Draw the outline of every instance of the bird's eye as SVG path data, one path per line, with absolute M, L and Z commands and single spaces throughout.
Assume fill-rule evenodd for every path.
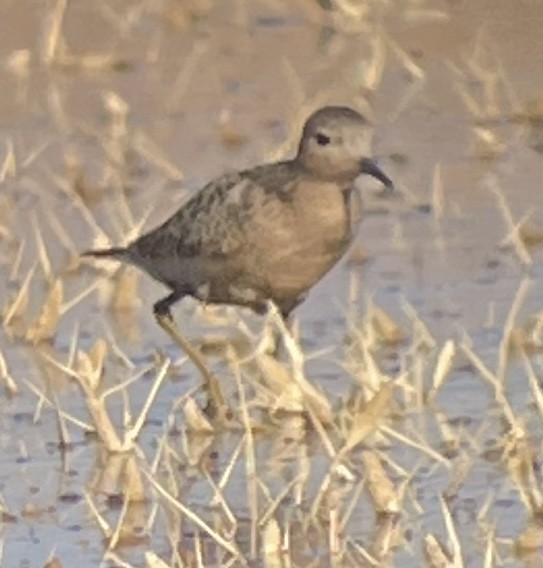
M 317 133 L 315 137 L 318 144 L 322 146 L 328 145 L 331 141 L 330 137 L 322 133 Z

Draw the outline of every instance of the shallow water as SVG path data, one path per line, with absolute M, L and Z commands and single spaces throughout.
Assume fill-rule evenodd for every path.
M 543 13 L 536 2 L 513 3 L 506 1 L 367 3 L 367 13 L 357 22 L 354 1 L 350 17 L 322 10 L 315 2 L 247 1 L 70 3 L 61 26 L 67 53 L 75 57 L 65 68 L 43 64 L 52 13 L 48 1 L 5 2 L 0 9 L 0 80 L 4 90 L 0 102 L 0 164 L 13 146 L 16 167 L 3 164 L 0 189 L 0 298 L 5 304 L 38 258 L 34 222 L 42 234 L 54 275 L 62 275 L 67 301 L 98 280 L 100 287 L 62 316 L 49 353 L 65 362 L 76 330 L 83 350 L 110 332 L 134 366 L 132 371 L 110 356 L 104 379 L 111 386 L 154 362 L 156 348 L 177 360 L 181 354 L 155 323 L 149 308 L 165 291 L 143 275 L 136 277 L 140 299 L 131 315 L 120 321 L 107 310 L 109 275 L 89 269 L 66 273 L 67 250 L 49 224 L 54 214 L 78 251 L 89 248 L 98 234 L 62 188 L 75 183 L 90 193 L 93 218 L 113 242 L 120 242 L 141 218 L 149 229 L 176 208 L 190 192 L 218 174 L 291 153 L 300 123 L 312 108 L 326 102 L 347 103 L 370 113 L 376 125 L 375 149 L 382 168 L 396 181 L 401 197 L 383 200 L 376 185 L 363 192 L 367 211 L 358 238 L 368 261 L 340 264 L 315 288 L 298 313 L 309 378 L 321 386 L 336 404 L 355 387 L 342 366 L 350 319 L 361 319 L 370 297 L 400 323 L 410 339 L 415 332 L 402 306 L 407 300 L 430 330 L 439 348 L 445 340 L 468 334 L 478 355 L 494 370 L 507 315 L 523 280 L 530 286 L 516 319 L 519 326 L 542 308 L 541 247 L 530 247 L 531 264 L 525 267 L 512 248 L 499 246 L 510 231 L 498 202 L 504 196 L 515 224 L 528 214 L 535 230 L 543 231 L 543 202 L 540 192 L 541 154 L 533 147 L 538 138 L 537 122 L 519 118 L 542 93 Z M 28 388 L 31 382 L 72 416 L 90 421 L 80 391 L 64 374 L 44 365 L 37 350 L 0 332 L 0 347 L 20 394 L 0 396 L 0 494 L 5 505 L 2 566 L 43 566 L 52 553 L 66 566 L 100 566 L 107 545 L 84 497 L 88 492 L 113 528 L 119 513 L 115 458 L 106 458 L 99 442 L 70 425 L 72 447 L 59 450 L 56 413 Z M 418 433 L 438 451 L 443 438 L 439 420 L 461 427 L 461 446 L 474 463 L 452 506 L 466 566 L 483 566 L 479 513 L 488 499 L 486 520 L 494 524 L 496 541 L 518 538 L 529 516 L 503 465 L 488 457 L 503 434 L 503 420 L 491 389 L 459 356 L 435 404 L 414 411 L 397 424 L 399 431 Z M 278 509 L 278 524 L 289 523 L 296 564 L 307 567 L 315 556 L 323 567 L 330 563 L 322 526 L 300 529 L 331 464 L 318 436 L 296 421 L 255 439 L 258 473 L 274 497 L 302 470 L 306 471 L 300 506 L 291 499 Z M 447 540 L 439 496 L 452 482 L 450 469 L 399 443 L 377 445 L 412 475 L 400 530 L 405 541 L 382 565 L 422 566 L 421 536 L 430 531 Z M 167 562 L 172 552 L 168 532 L 179 535 L 178 548 L 193 549 L 196 529 L 185 519 L 178 528 L 152 497 L 140 509 L 130 510 L 131 538 L 115 550 L 120 560 L 144 567 L 143 552 L 152 550 Z M 164 438 L 179 455 L 189 455 L 182 413 L 172 414 L 172 405 L 200 379 L 187 363 L 169 376 L 152 408 L 138 444 L 149 463 Z M 527 422 L 534 447 L 541 449 L 541 425 L 522 363 L 510 364 L 505 394 L 514 411 Z M 208 520 L 220 515 L 208 504 L 213 494 L 209 480 L 192 464 L 182 463 L 172 475 L 180 489 L 179 498 Z M 224 492 L 239 526 L 238 543 L 247 555 L 251 545 L 245 459 L 243 453 Z M 377 528 L 369 498 L 364 491 L 343 532 L 354 542 L 370 548 Z M 241 434 L 224 432 L 204 451 L 207 470 L 216 483 L 240 442 Z M 191 300 L 176 309 L 176 317 L 195 339 L 214 332 L 201 322 Z M 29 320 L 35 315 L 47 289 L 40 267 L 30 286 Z M 156 375 L 154 371 L 130 387 L 131 405 L 141 408 Z M 207 565 L 221 565 L 220 551 L 206 535 L 200 536 Z M 82 55 L 113 56 L 114 66 L 80 69 Z M 338 485 L 336 497 L 344 511 L 360 478 L 352 485 Z M 238 391 L 219 357 L 214 363 L 234 401 Z M 510 545 L 499 550 L 509 566 L 537 566 L 514 557 Z M 390 367 L 404 367 L 406 346 L 394 347 Z M 20 241 L 26 241 L 19 271 L 9 278 Z M 384 66 L 367 98 L 367 81 L 381 58 Z M 123 420 L 120 396 L 110 407 L 117 425 Z M 354 451 L 349 461 L 362 477 L 361 451 Z M 542 373 L 540 356 L 531 359 L 537 377 Z M 314 538 L 313 555 L 301 543 Z M 397 470 L 391 477 L 398 486 L 403 478 Z M 145 525 L 156 512 L 156 521 L 148 530 Z M 127 106 L 110 99 L 114 92 Z M 186 565 L 197 565 L 189 554 Z

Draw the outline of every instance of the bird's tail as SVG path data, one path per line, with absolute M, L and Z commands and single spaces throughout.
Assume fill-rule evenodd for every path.
M 82 252 L 80 256 L 87 256 L 100 258 L 104 258 L 108 257 L 121 260 L 126 258 L 128 254 L 128 249 L 123 247 L 111 247 L 113 248 L 104 249 L 90 250 Z

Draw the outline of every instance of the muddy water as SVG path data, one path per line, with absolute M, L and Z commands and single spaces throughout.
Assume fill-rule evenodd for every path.
M 532 264 L 525 266 L 511 247 L 499 247 L 510 230 L 498 203 L 505 198 L 515 223 L 528 214 L 535 231 L 543 231 L 542 157 L 534 148 L 539 132 L 517 116 L 542 94 L 543 13 L 538 3 L 498 1 L 383 3 L 352 4 L 350 15 L 320 9 L 317 2 L 150 2 L 145 4 L 70 2 L 64 15 L 59 51 L 71 58 L 63 67 L 44 64 L 52 31 L 52 3 L 5 1 L 0 8 L 0 85 L 0 146 L 15 153 L 15 168 L 2 175 L 0 222 L 8 234 L 0 241 L 1 303 L 17 289 L 38 255 L 32 218 L 40 229 L 55 273 L 62 273 L 67 299 L 74 297 L 100 276 L 90 269 L 64 274 L 67 252 L 47 219 L 57 217 L 79 251 L 92 245 L 96 231 L 61 189 L 74 177 L 66 161 L 78 165 L 81 183 L 89 190 L 96 223 L 116 243 L 142 218 L 147 229 L 160 221 L 203 183 L 219 173 L 291 153 L 299 124 L 312 107 L 329 102 L 351 104 L 369 112 L 377 126 L 375 151 L 383 168 L 397 183 L 401 197 L 382 201 L 375 186 L 364 193 L 367 213 L 358 238 L 367 258 L 365 263 L 342 263 L 316 288 L 298 312 L 303 343 L 309 354 L 331 346 L 333 350 L 308 362 L 309 376 L 335 398 L 350 391 L 351 383 L 339 364 L 346 331 L 345 311 L 363 314 L 370 296 L 410 331 L 402 303 L 411 303 L 438 342 L 468 333 L 481 357 L 493 368 L 505 320 L 523 278 L 531 284 L 517 321 L 538 312 L 543 301 L 541 249 L 529 248 Z M 60 453 L 54 411 L 38 404 L 26 381 L 56 394 L 64 411 L 88 421 L 79 391 L 61 374 L 45 368 L 33 349 L 0 334 L 0 346 L 21 394 L 0 397 L 0 493 L 10 514 L 0 532 L 4 540 L 2 566 L 42 566 L 54 552 L 64 565 L 98 566 L 105 551 L 102 535 L 85 502 L 84 491 L 99 495 L 117 491 L 102 484 L 108 470 L 98 444 L 73 427 L 71 451 Z M 155 325 L 149 309 L 164 290 L 145 277 L 138 277 L 139 302 L 130 318 L 121 323 L 107 313 L 107 277 L 101 277 L 99 288 L 62 317 L 51 350 L 56 357 L 65 358 L 77 327 L 82 348 L 110 332 L 138 369 L 153 360 L 155 347 L 177 358 L 177 351 Z M 475 518 L 492 488 L 494 498 L 490 516 L 500 539 L 516 538 L 527 515 L 502 470 L 490 460 L 477 459 L 455 510 L 467 566 L 483 565 L 481 548 L 473 537 Z M 438 401 L 448 421 L 462 421 L 475 438 L 482 451 L 500 436 L 499 416 L 492 416 L 492 393 L 460 360 Z M 421 566 L 420 535 L 444 528 L 438 496 L 448 485 L 447 471 L 419 463 L 417 453 L 395 453 L 405 468 L 413 468 L 414 486 L 424 513 L 410 516 L 404 531 L 415 542 L 392 557 L 391 566 Z M 306 491 L 313 496 L 328 468 L 322 449 L 314 439 L 300 445 L 278 465 L 270 457 L 281 452 L 276 439 L 261 439 L 257 446 L 258 462 L 269 466 L 267 485 L 281 489 L 293 463 L 306 459 L 312 467 Z M 165 422 L 174 401 L 199 380 L 187 365 L 162 389 L 140 441 L 144 454 L 152 457 L 157 439 L 173 426 Z M 162 517 L 145 541 L 135 541 L 117 551 L 124 561 L 144 566 L 143 552 L 150 549 L 168 559 L 167 521 Z M 520 366 L 510 368 L 508 396 L 519 416 L 529 417 L 527 381 Z M 211 493 L 208 482 L 192 470 L 186 475 L 186 501 L 204 515 Z M 367 545 L 374 529 L 365 496 L 345 529 L 356 541 Z M 249 519 L 241 460 L 227 494 L 237 518 Z M 212 466 L 221 472 L 240 439 L 227 434 L 214 442 Z M 205 334 L 190 301 L 175 311 L 194 337 Z M 41 275 L 32 280 L 29 313 L 34 314 L 46 288 Z M 423 435 L 438 446 L 434 413 L 421 418 Z M 140 407 L 150 387 L 152 374 L 131 392 L 135 408 Z M 20 239 L 27 240 L 18 272 L 9 278 Z M 110 362 L 110 381 L 123 380 L 131 373 Z M 118 510 L 109 502 L 100 509 L 114 527 Z M 134 517 L 134 525 L 145 526 L 147 512 Z M 107 107 L 112 92 L 124 102 Z M 182 530 L 192 548 L 192 527 Z M 120 421 L 120 400 L 111 409 Z M 540 444 L 540 427 L 532 432 Z

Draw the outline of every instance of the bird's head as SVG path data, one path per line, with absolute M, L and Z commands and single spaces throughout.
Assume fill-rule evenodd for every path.
M 308 172 L 323 179 L 343 181 L 352 181 L 361 174 L 366 174 L 374 177 L 381 181 L 386 187 L 392 189 L 393 183 L 382 171 L 371 158 L 371 146 L 373 131 L 371 124 L 359 113 L 347 107 L 337 106 L 326 106 L 314 112 L 307 120 L 304 126 L 298 152 L 297 159 Z

